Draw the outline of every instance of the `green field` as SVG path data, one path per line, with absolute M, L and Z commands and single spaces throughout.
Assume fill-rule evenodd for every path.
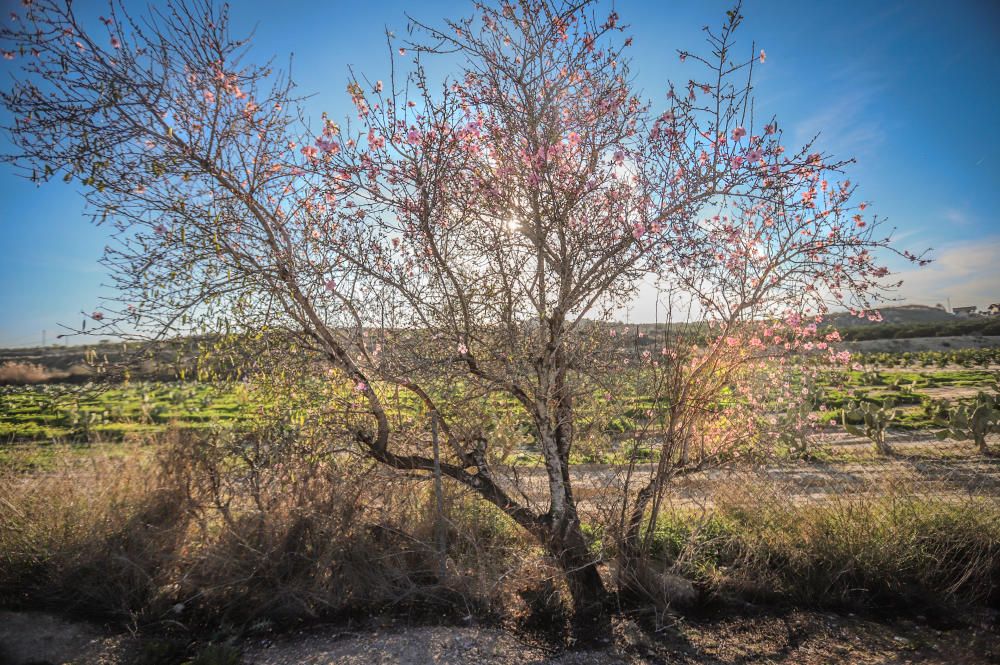
M 902 416 L 893 424 L 893 428 L 913 430 L 931 429 L 940 425 L 939 409 L 946 399 L 951 403 L 961 403 L 971 400 L 978 391 L 992 392 L 996 389 L 999 373 L 993 370 L 977 369 L 953 369 L 887 370 L 883 368 L 854 370 L 827 377 L 821 386 L 819 400 L 827 408 L 819 414 L 821 422 L 833 422 L 841 419 L 842 409 L 851 401 L 882 404 L 890 400 L 902 410 Z M 951 397 L 939 397 L 944 393 Z
M 151 441 L 167 429 L 196 429 L 228 427 L 256 420 L 268 401 L 239 382 L 204 383 L 173 381 L 145 381 L 103 386 L 54 383 L 0 387 L 0 465 L 42 467 L 67 450 L 83 455 L 93 443 L 110 444 Z M 972 349 L 968 350 L 897 354 L 885 353 L 858 355 L 862 368 L 824 373 L 814 387 L 812 419 L 828 428 L 840 428 L 844 410 L 853 403 L 892 404 L 901 412 L 889 427 L 912 432 L 940 430 L 948 407 L 971 402 L 980 390 L 992 394 L 998 389 L 1000 349 Z M 617 439 L 642 430 L 657 431 L 662 403 L 640 394 L 623 397 L 622 408 L 614 413 L 603 413 L 582 407 L 581 414 L 607 436 Z M 523 441 L 518 461 L 529 464 L 533 459 L 528 424 L 520 421 L 507 402 L 496 402 L 488 408 L 506 415 L 499 417 L 507 434 Z M 401 394 L 394 402 L 399 417 L 411 418 L 421 405 Z M 608 452 L 588 454 L 581 449 L 576 456 L 578 462 L 609 461 Z
M 244 389 L 238 386 L 174 382 L 145 382 L 101 389 L 67 384 L 53 384 L 0 387 L 0 441 L 53 440 L 120 440 L 128 434 L 142 434 L 160 432 L 168 427 L 195 428 L 214 423 L 225 423 L 244 418 L 249 400 Z

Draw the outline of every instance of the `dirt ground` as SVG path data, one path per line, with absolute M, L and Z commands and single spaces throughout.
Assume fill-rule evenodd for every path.
M 487 665 L 560 665 L 665 664 L 676 665 L 799 664 L 979 664 L 1000 663 L 1000 618 L 995 611 L 971 616 L 959 627 L 940 629 L 922 619 L 878 622 L 853 616 L 798 610 L 754 616 L 748 615 L 710 620 L 669 619 L 660 631 L 645 629 L 630 619 L 615 619 L 612 642 L 598 649 L 572 650 L 525 635 L 493 628 L 433 626 L 387 626 L 358 629 L 328 626 L 265 639 L 258 637 L 239 643 L 244 665 L 455 665 L 478 662 Z M 140 638 L 107 633 L 90 624 L 65 621 L 46 613 L 0 613 L 0 663 L 7 665 L 125 665 L 135 662 L 142 645 Z
M 676 505 L 707 506 L 720 496 L 736 497 L 745 487 L 768 488 L 774 495 L 797 504 L 827 500 L 860 492 L 883 492 L 892 487 L 909 493 L 929 497 L 967 496 L 971 494 L 1000 497 L 1000 457 L 987 457 L 977 454 L 971 442 L 941 442 L 930 433 L 893 432 L 886 439 L 898 456 L 869 460 L 820 462 L 793 461 L 770 464 L 762 468 L 710 469 L 673 480 L 668 501 Z M 586 514 L 598 514 L 602 506 L 610 505 L 621 494 L 627 471 L 626 466 L 602 464 L 576 464 L 571 469 L 579 509 Z M 547 498 L 546 475 L 541 467 L 519 469 L 517 478 L 505 476 L 497 478 L 512 492 L 516 492 L 533 507 L 543 507 Z M 832 432 L 816 438 L 814 444 L 842 455 L 849 452 L 864 453 L 871 450 L 872 442 L 840 432 Z M 630 481 L 631 492 L 647 481 L 654 468 L 652 464 L 644 463 L 635 466 Z M 997 448 L 1000 437 L 989 437 L 990 447 Z

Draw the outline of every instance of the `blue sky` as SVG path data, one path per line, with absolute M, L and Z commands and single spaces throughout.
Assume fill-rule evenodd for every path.
M 840 156 L 855 156 L 858 160 L 850 175 L 860 186 L 860 196 L 898 228 L 897 237 L 910 250 L 934 249 L 935 263 L 919 271 L 906 270 L 901 295 L 907 302 L 987 305 L 1000 300 L 1000 216 L 996 211 L 1000 172 L 1000 4 L 994 0 L 873 2 L 861 0 L 822 3 L 787 0 L 747 0 L 739 39 L 749 52 L 751 39 L 768 52 L 757 81 L 758 109 L 777 115 L 788 136 L 800 142 L 821 131 L 819 146 Z M 84 219 L 82 202 L 74 187 L 57 182 L 39 188 L 16 177 L 7 164 L 0 167 L 0 346 L 38 344 L 44 328 L 52 339 L 60 323 L 79 323 L 81 310 L 92 311 L 109 291 L 104 270 L 98 263 L 107 236 Z M 256 28 L 254 52 L 261 60 L 275 54 L 280 65 L 294 52 L 293 73 L 303 93 L 315 93 L 306 107 L 313 117 L 326 110 L 336 117 L 348 114 L 348 64 L 377 78 L 386 78 L 385 26 L 405 36 L 406 12 L 428 22 L 466 14 L 468 3 L 451 1 L 318 2 L 237 0 L 231 3 L 234 34 Z M 620 0 L 614 5 L 636 39 L 632 52 L 639 87 L 654 101 L 662 101 L 667 79 L 686 77 L 675 50 L 703 50 L 702 25 L 720 23 L 731 3 L 701 0 Z M 640 298 L 630 319 L 651 319 L 649 299 Z M 3 0 L 2 20 L 21 3 Z M 1 60 L 0 73 L 5 86 L 12 64 Z M 10 150 L 7 137 L 1 138 L 2 150 Z

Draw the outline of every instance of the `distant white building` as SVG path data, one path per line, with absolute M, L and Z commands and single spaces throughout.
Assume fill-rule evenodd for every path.
M 977 311 L 977 306 L 973 305 L 971 306 L 957 307 L 953 308 L 952 312 L 957 316 L 961 316 L 970 317 L 976 315 Z
M 990 316 L 1000 316 L 1000 303 L 996 303 L 989 305 L 987 312 Z

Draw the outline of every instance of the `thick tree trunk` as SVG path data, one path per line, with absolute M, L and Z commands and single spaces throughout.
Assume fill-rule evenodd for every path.
M 500 509 L 536 538 L 562 570 L 571 596 L 578 639 L 601 640 L 608 634 L 609 625 L 605 611 L 608 595 L 598 568 L 598 561 L 590 552 L 578 518 L 571 488 L 568 482 L 557 484 L 557 500 L 553 504 L 560 507 L 560 519 L 553 519 L 551 510 L 549 515 L 539 515 L 519 504 L 498 485 L 483 468 L 472 475 L 461 467 L 443 462 L 438 462 L 442 474 L 460 482 Z M 435 467 L 434 459 L 417 456 L 400 456 L 373 446 L 369 435 L 360 430 L 356 435 L 361 442 L 368 446 L 376 460 L 398 469 L 415 469 L 433 471 Z
M 598 561 L 590 551 L 579 522 L 574 515 L 571 520 L 550 530 L 547 536 L 546 546 L 551 556 L 559 565 L 565 577 L 573 606 L 573 633 L 578 643 L 600 643 L 610 636 L 610 624 L 607 611 L 608 593 L 598 567 Z

